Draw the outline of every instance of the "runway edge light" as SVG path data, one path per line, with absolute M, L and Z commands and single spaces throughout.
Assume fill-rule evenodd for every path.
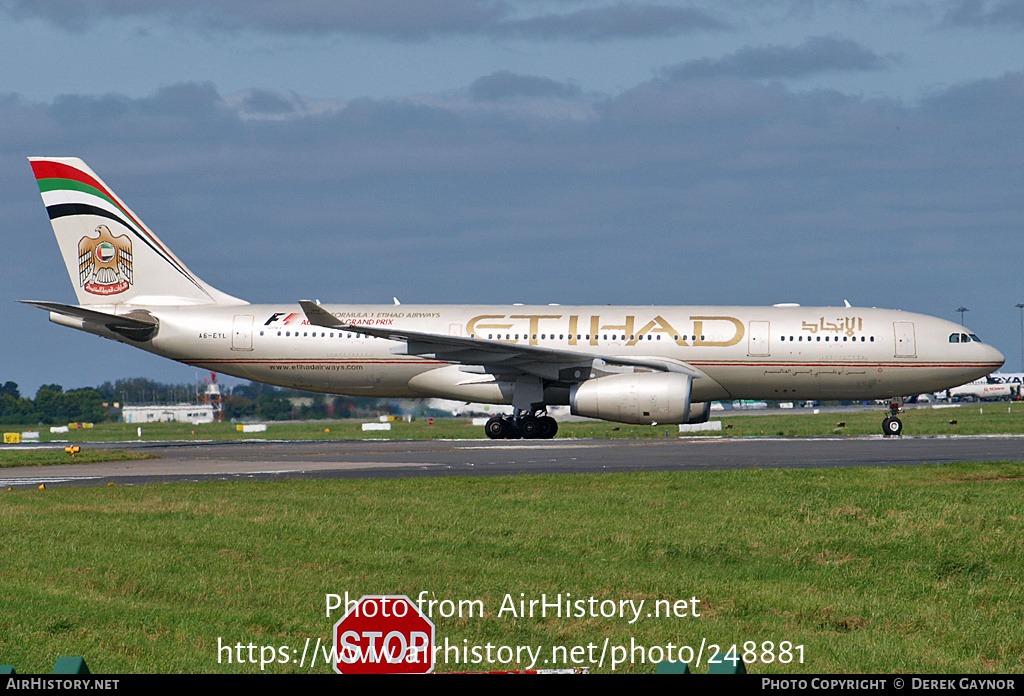
M 91 674 L 85 662 L 84 658 L 80 657 L 65 656 L 63 657 L 58 657 L 52 674 L 65 674 L 86 675 Z
M 685 662 L 663 661 L 657 665 L 655 674 L 690 674 L 689 665 Z

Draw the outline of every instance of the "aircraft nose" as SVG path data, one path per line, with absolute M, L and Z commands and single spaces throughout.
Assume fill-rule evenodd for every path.
M 996 370 L 1005 363 L 1005 356 L 998 350 L 992 346 L 984 343 L 984 361 L 996 364 Z

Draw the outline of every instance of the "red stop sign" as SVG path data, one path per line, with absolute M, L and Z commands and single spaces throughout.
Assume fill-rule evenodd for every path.
M 335 646 L 335 672 L 350 674 L 393 673 L 430 673 L 434 667 L 434 625 L 407 596 L 362 596 L 334 626 Z

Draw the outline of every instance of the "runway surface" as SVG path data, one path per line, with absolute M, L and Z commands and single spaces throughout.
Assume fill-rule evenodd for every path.
M 83 447 L 136 450 L 158 455 L 159 459 L 91 464 L 0 469 L 0 487 L 115 484 L 122 485 L 231 480 L 266 480 L 312 478 L 391 478 L 426 476 L 552 474 L 794 467 L 798 468 L 938 464 L 962 461 L 1024 461 L 1024 436 L 982 436 L 882 438 L 878 437 L 789 439 L 753 438 L 738 439 L 682 438 L 639 440 L 599 440 L 499 441 L 477 440 L 433 441 L 290 441 L 99 443 Z

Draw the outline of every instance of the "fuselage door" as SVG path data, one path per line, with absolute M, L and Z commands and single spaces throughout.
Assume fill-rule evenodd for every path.
M 895 353 L 896 357 L 912 357 L 916 356 L 916 343 L 914 326 L 913 322 L 898 321 L 893 323 L 895 339 Z
M 233 350 L 253 350 L 253 343 L 252 332 L 254 319 L 253 315 L 236 315 L 233 320 L 232 347 Z
M 770 353 L 769 338 L 770 334 L 770 322 L 766 321 L 750 321 L 748 335 L 748 355 L 753 356 L 768 356 Z

